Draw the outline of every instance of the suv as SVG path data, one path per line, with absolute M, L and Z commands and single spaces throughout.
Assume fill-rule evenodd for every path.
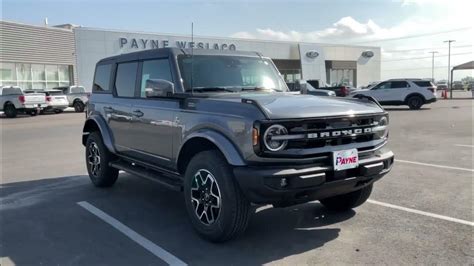
M 63 87 L 56 87 L 52 89 L 56 90 L 60 90 L 67 96 L 67 100 L 69 103 L 69 107 L 74 107 L 75 112 L 84 112 L 85 107 L 88 101 L 89 97 L 90 94 L 86 92 L 85 88 L 82 86 L 65 86 Z
M 429 81 L 420 79 L 390 79 L 367 89 L 353 91 L 350 96 L 357 98 L 364 96 L 370 96 L 378 100 L 380 104 L 387 105 L 408 105 L 410 109 L 420 109 L 425 104 L 436 102 L 436 86 Z
M 100 60 L 97 65 L 82 138 L 89 177 L 94 185 L 100 187 L 112 186 L 116 182 L 120 170 L 155 181 L 169 188 L 184 192 L 185 206 L 192 225 L 199 234 L 210 241 L 220 242 L 233 238 L 245 230 L 253 210 L 252 204 L 273 204 L 276 208 L 318 200 L 329 209 L 343 211 L 359 206 L 368 199 L 374 182 L 389 172 L 394 161 L 394 154 L 385 147 L 388 136 L 388 115 L 372 98 L 354 99 L 305 95 L 291 93 L 271 60 L 257 53 L 245 52 L 162 48 L 115 56 Z

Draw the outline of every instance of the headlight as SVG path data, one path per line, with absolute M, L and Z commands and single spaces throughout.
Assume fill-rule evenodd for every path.
M 271 126 L 266 130 L 264 134 L 263 139 L 264 144 L 267 149 L 273 152 L 276 152 L 284 149 L 286 146 L 288 142 L 287 140 L 280 140 L 273 138 L 280 135 L 287 135 L 288 131 L 285 127 L 281 125 L 276 124 Z
M 373 131 L 378 138 L 381 139 L 387 137 L 388 133 L 388 117 L 386 116 L 382 116 L 379 120 L 377 125 L 373 128 Z

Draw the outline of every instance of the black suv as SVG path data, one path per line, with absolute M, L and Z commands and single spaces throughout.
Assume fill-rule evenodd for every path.
M 317 200 L 329 209 L 344 210 L 356 207 L 365 202 L 371 193 L 373 183 L 391 170 L 394 154 L 384 147 L 388 136 L 388 114 L 370 97 L 359 99 L 340 99 L 290 93 L 284 81 L 271 60 L 253 52 L 198 50 L 193 51 L 173 48 L 162 48 L 105 58 L 97 63 L 93 85 L 81 142 L 85 145 L 87 170 L 94 185 L 101 187 L 113 186 L 120 170 L 155 181 L 169 188 L 184 192 L 185 204 L 192 224 L 199 234 L 209 240 L 218 242 L 233 238 L 245 230 L 255 204 L 272 204 L 277 208 Z

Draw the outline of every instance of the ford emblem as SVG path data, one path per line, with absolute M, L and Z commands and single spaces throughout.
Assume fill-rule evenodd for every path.
M 309 58 L 313 59 L 319 56 L 319 53 L 316 51 L 313 50 L 311 51 L 306 52 L 306 56 Z
M 362 56 L 366 58 L 370 58 L 374 56 L 374 52 L 370 51 L 364 51 L 362 54 Z

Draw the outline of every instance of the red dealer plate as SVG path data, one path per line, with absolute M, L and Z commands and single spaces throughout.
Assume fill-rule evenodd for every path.
M 357 149 L 348 149 L 350 150 L 345 150 L 337 151 L 333 152 L 333 162 L 334 170 L 337 171 L 355 168 L 358 167 L 359 163 L 358 153 Z

